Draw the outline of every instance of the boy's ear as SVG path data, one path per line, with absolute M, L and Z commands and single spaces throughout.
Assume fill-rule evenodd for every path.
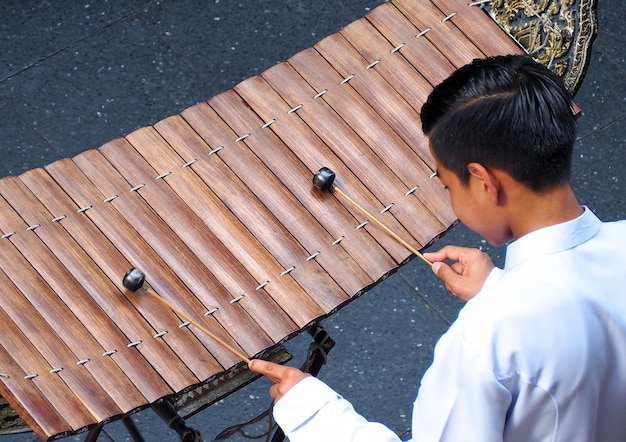
M 492 203 L 497 204 L 500 202 L 501 183 L 497 176 L 480 163 L 473 162 L 468 164 L 467 168 L 471 177 L 477 180 L 482 189 L 488 196 Z

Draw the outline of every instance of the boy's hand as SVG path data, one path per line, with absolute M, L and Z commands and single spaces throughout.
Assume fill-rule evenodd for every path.
M 303 379 L 311 375 L 292 367 L 282 365 L 259 359 L 253 359 L 248 366 L 251 371 L 264 375 L 269 379 L 275 383 L 270 389 L 270 396 L 274 399 L 274 403 L 278 402 L 291 388 Z
M 484 283 L 494 266 L 491 260 L 487 254 L 477 249 L 453 246 L 446 246 L 440 250 L 432 253 L 425 253 L 424 256 L 433 263 L 432 268 L 433 272 L 445 283 L 446 289 L 462 300 L 467 301 L 473 297 L 481 290 Z M 455 262 L 450 266 L 444 263 L 448 259 Z

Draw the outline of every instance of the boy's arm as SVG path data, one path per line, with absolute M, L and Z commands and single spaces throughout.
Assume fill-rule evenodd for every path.
M 423 377 L 413 411 L 412 432 L 415 442 L 454 442 L 459 441 L 482 442 L 499 442 L 503 440 L 506 417 L 512 398 L 510 392 L 499 382 L 497 378 L 476 359 L 476 355 L 465 346 L 462 338 L 452 331 L 442 336 L 435 349 L 434 361 Z
M 249 366 L 251 370 L 264 375 L 276 383 L 270 389 L 270 394 L 275 399 L 274 417 L 291 442 L 400 442 L 399 438 L 390 430 L 381 424 L 368 421 L 357 413 L 349 402 L 344 399 L 321 381 L 297 369 L 261 360 L 252 360 Z

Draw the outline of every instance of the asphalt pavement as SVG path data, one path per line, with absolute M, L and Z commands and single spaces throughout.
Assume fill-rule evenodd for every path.
M 286 59 L 362 16 L 383 2 L 371 0 L 319 0 L 314 2 L 279 0 L 238 1 L 222 0 L 114 0 L 84 1 L 0 0 L 0 177 L 14 175 L 99 146 L 208 99 Z M 431 361 L 433 346 L 463 305 L 446 291 L 440 282 L 421 261 L 414 260 L 322 323 L 336 344 L 319 376 L 340 392 L 368 419 L 383 422 L 399 434 L 406 434 L 410 426 L 411 407 L 419 380 Z M 582 111 L 575 150 L 572 183 L 581 201 L 605 220 L 626 219 L 626 28 L 626 4 L 621 0 L 598 0 L 599 35 L 593 46 L 588 71 L 575 98 Z M 268 382 L 259 380 L 187 420 L 189 425 L 198 429 L 208 442 L 226 427 L 252 418 L 269 406 Z M 447 243 L 484 248 L 498 265 L 503 261 L 503 248 L 493 248 L 459 224 L 433 246 L 433 250 Z M 145 439 L 166 442 L 179 439 L 149 408 L 132 416 Z M 285 344 L 294 356 L 291 365 L 301 364 L 311 337 L 304 333 Z M 107 425 L 99 440 L 130 440 L 127 431 L 119 421 Z M 33 433 L 0 437 L 0 441 L 37 441 Z M 249 440 L 239 434 L 229 441 Z M 84 440 L 81 434 L 63 440 Z

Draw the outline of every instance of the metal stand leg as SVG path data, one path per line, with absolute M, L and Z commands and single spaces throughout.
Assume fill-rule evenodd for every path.
M 177 412 L 174 406 L 169 401 L 165 400 L 153 405 L 152 408 L 168 425 L 172 429 L 177 432 L 180 438 L 181 442 L 202 442 L 201 436 L 198 430 L 188 427 L 182 417 Z
M 144 438 L 143 438 L 131 417 L 129 416 L 125 416 L 122 420 L 133 441 L 138 442 L 145 442 Z
M 335 343 L 325 330 L 320 325 L 316 324 L 308 331 L 315 341 L 310 345 L 307 359 L 302 368 L 306 372 L 314 376 L 318 374 L 323 365 L 327 362 L 327 357 L 330 350 L 334 347 Z M 281 428 L 278 428 L 272 437 L 271 442 L 281 442 L 285 440 L 285 435 Z
M 85 439 L 85 442 L 95 442 L 99 436 L 102 430 L 103 426 L 103 424 L 98 424 L 93 428 L 89 431 Z
M 145 442 L 144 438 L 143 438 L 131 417 L 126 415 L 122 420 L 131 438 L 135 442 Z M 103 423 L 97 425 L 89 431 L 85 439 L 85 442 L 95 442 L 98 438 L 103 428 Z
M 310 346 L 309 356 L 303 368 L 305 372 L 309 373 L 314 376 L 317 376 L 322 367 L 327 361 L 328 354 L 335 344 L 334 340 L 330 336 L 321 326 L 316 324 L 308 330 L 309 334 L 313 337 L 314 341 Z

